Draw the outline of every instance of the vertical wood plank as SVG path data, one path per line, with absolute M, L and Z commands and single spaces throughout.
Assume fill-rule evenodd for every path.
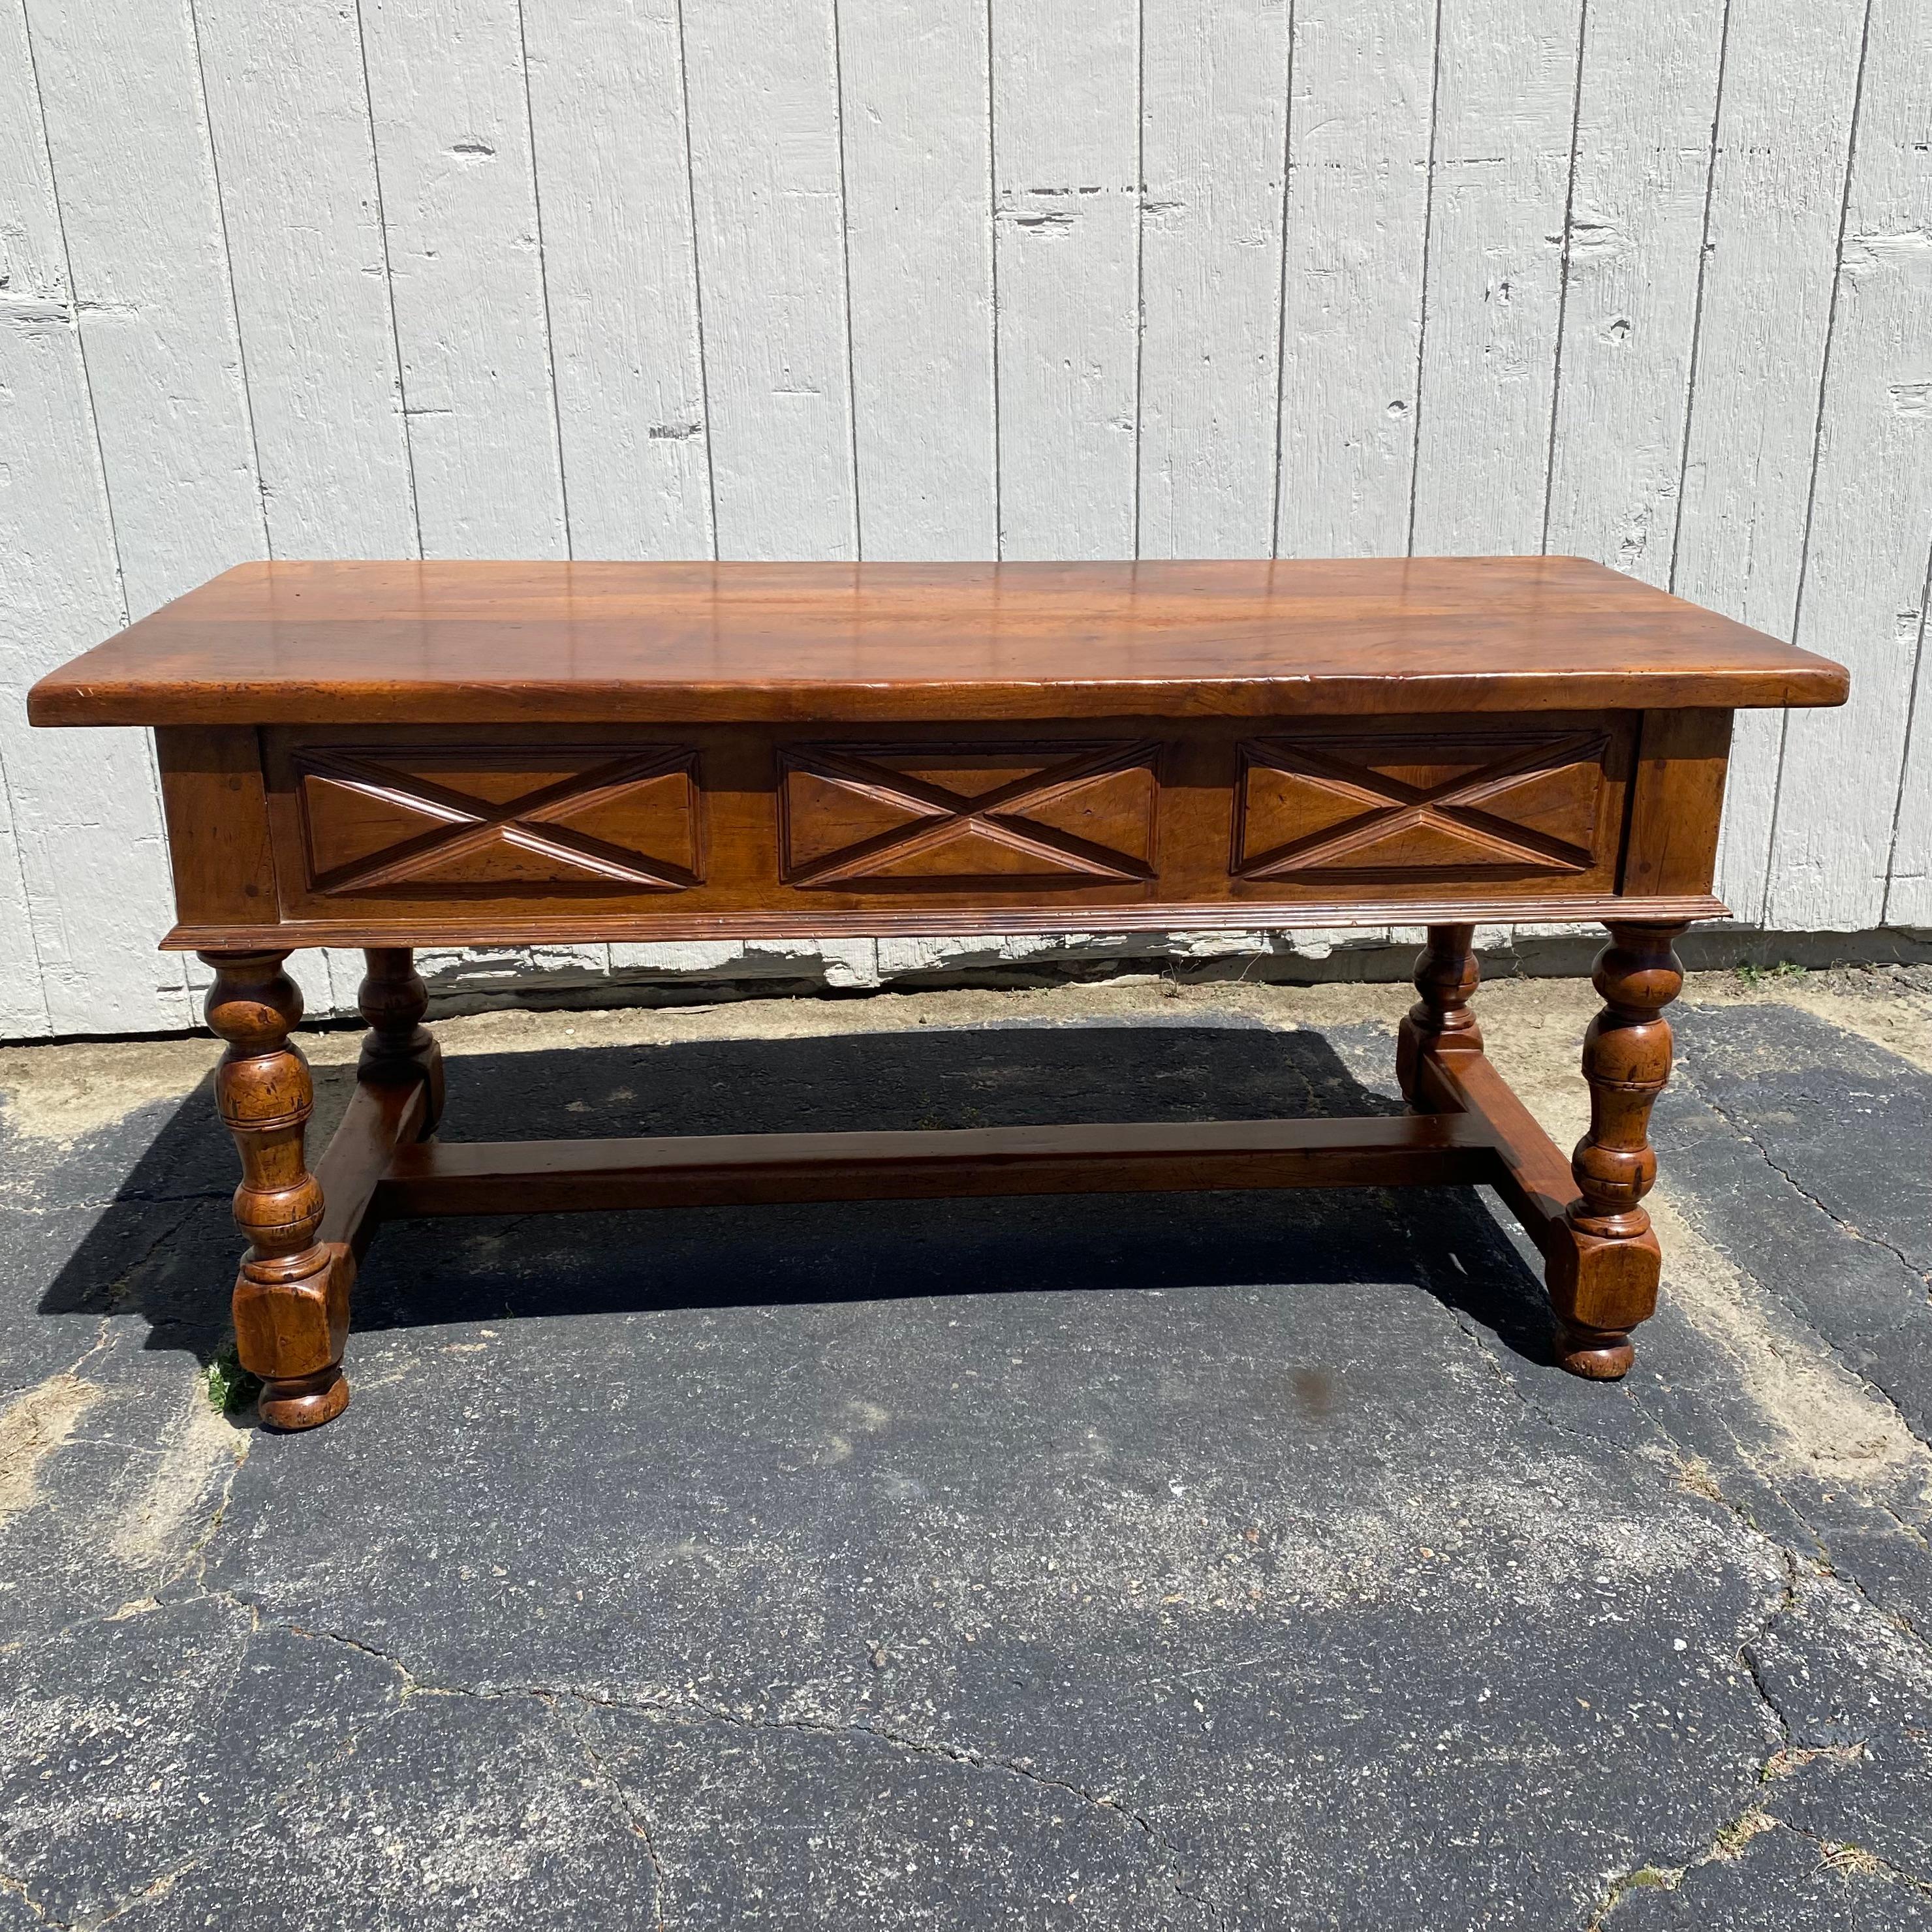
M 1588 556 L 1660 586 L 1668 582 L 1674 541 L 1724 18 L 1724 0 L 1592 0 L 1585 22 L 1545 549 Z
M 424 554 L 434 557 L 556 557 L 568 554 L 565 508 L 547 336 L 540 220 L 534 188 L 518 0 L 362 0 L 362 20 L 410 452 Z
M 707 557 L 713 554 L 706 404 L 700 344 L 681 53 L 676 0 L 578 0 L 570 7 L 532 5 L 525 12 L 531 104 L 564 471 L 570 482 L 570 548 L 578 556 L 656 559 Z
M 8 184 L 4 220 L 0 220 L 0 448 L 14 453 L 35 447 L 26 424 L 53 416 L 56 427 L 40 446 L 84 477 L 93 476 L 90 432 L 58 227 L 46 166 L 43 135 L 20 0 L 0 7 L 0 181 Z M 14 454 L 0 456 L 0 1037 L 41 1037 L 52 1030 L 37 950 L 19 830 L 22 801 L 15 800 L 8 770 L 33 755 L 21 718 L 23 688 L 40 668 L 34 631 L 47 618 L 50 599 L 33 580 L 51 582 L 62 562 L 58 554 L 34 558 L 25 525 L 41 487 Z M 67 408 L 50 412 L 45 401 L 22 405 L 37 364 L 64 392 Z M 104 508 L 96 481 L 91 504 L 75 518 L 75 532 L 104 531 Z
M 73 283 L 19 334 L 19 449 L 34 452 L 34 472 L 16 510 L 20 533 L 7 621 L 20 627 L 13 662 L 22 682 L 124 621 L 265 548 L 265 531 L 193 20 L 185 6 L 34 0 L 27 42 L 9 77 L 36 77 L 46 158 L 58 218 L 35 252 L 44 262 L 63 256 Z M 170 919 L 170 896 L 151 753 L 142 734 L 34 733 L 9 747 L 8 776 L 51 1023 L 56 1031 L 148 1029 L 184 1024 L 190 1018 L 182 963 L 151 950 Z
M 34 0 L 29 16 L 45 122 L 128 606 L 138 616 L 238 562 L 265 554 L 266 533 L 192 21 L 184 4 L 148 4 L 146 0 Z
M 1932 628 L 1932 565 L 1928 563 L 1928 584 L 1923 587 L 1915 686 L 1900 788 L 1897 826 L 1891 855 L 1886 898 L 1881 916 L 1883 924 L 1892 926 L 1932 928 L 1932 656 L 1926 649 Z
M 1272 550 L 1288 0 L 1185 0 L 1148 10 L 1144 25 L 1143 99 L 1142 311 L 1138 554 L 1151 556 L 1268 556 Z
M 1082 6 L 1066 0 L 991 0 L 1001 554 L 1015 559 L 1130 557 L 1135 554 L 1139 302 L 1138 8 L 1125 0 Z
M 998 554 L 988 56 L 986 0 L 932 0 L 912 10 L 889 0 L 842 0 L 838 10 L 850 287 L 854 429 L 860 526 L 868 558 L 917 560 L 992 558 Z
M 533 152 L 532 97 L 521 0 L 361 0 L 364 48 L 401 365 L 404 409 L 423 552 L 431 556 L 560 556 L 572 552 L 568 472 L 560 436 L 560 390 L 553 367 L 543 212 Z M 353 985 L 339 988 L 320 954 L 303 958 L 304 998 L 315 1011 L 326 988 L 337 1007 L 353 1006 Z M 600 478 L 586 484 L 593 505 Z
M 842 559 L 858 554 L 835 25 L 832 0 L 686 0 L 683 21 L 718 554 L 728 558 Z
M 4 744 L 0 744 L 0 1039 L 17 1040 L 44 1037 L 52 1029 L 34 940 L 22 861 L 14 830 L 16 810 L 7 784 Z
M 200 48 L 272 552 L 292 556 L 398 556 L 416 554 L 418 545 L 358 25 L 352 0 L 195 0 Z
M 1792 636 L 1807 521 L 1817 408 L 1865 10 L 1864 0 L 1733 0 L 1706 244 L 1706 254 L 1672 588 L 1680 595 L 1784 638 Z M 1736 720 L 1717 890 L 1741 919 L 1762 917 L 1784 718 L 1774 712 L 1742 712 Z
M 29 922 L 8 908 L 4 1022 L 12 1034 L 141 1030 L 183 1027 L 190 1022 L 180 962 L 155 951 L 155 943 L 172 922 L 171 891 L 146 733 L 135 730 L 30 730 L 25 721 L 26 691 L 35 678 L 124 622 L 85 380 L 70 307 L 62 296 L 34 306 L 9 290 L 0 314 L 0 756 Z
M 1562 285 L 1562 231 L 1568 187 L 1581 12 L 1580 0 L 1442 0 L 1434 156 L 1412 549 L 1417 554 L 1526 554 L 1540 550 Z
M 1435 9 L 1413 0 L 1299 0 L 1295 16 L 1290 118 L 1277 550 L 1283 556 L 1400 554 L 1408 549 L 1430 171 Z
M 1912 693 L 1919 657 L 1932 511 L 1932 134 L 1924 76 L 1932 71 L 1932 11 L 1916 0 L 1874 0 L 1826 364 L 1808 552 L 1798 607 L 1797 641 L 1850 666 L 1852 692 L 1845 708 L 1790 716 L 1773 838 L 1767 923 L 1788 929 L 1857 930 L 1876 924 L 1885 912 Z

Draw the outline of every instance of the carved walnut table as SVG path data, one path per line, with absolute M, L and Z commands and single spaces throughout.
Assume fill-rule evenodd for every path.
M 272 562 L 232 570 L 42 680 L 30 698 L 35 724 L 154 728 L 179 920 L 163 944 L 196 950 L 215 972 L 207 1014 L 227 1048 L 216 1084 L 244 1169 L 235 1212 L 250 1246 L 234 1291 L 240 1359 L 264 1381 L 263 1420 L 301 1430 L 340 1412 L 351 1282 L 375 1226 L 393 1216 L 1054 1192 L 1491 1183 L 1541 1248 L 1563 1366 L 1592 1378 L 1622 1375 L 1657 1293 L 1660 1252 L 1642 1202 L 1655 1172 L 1647 1120 L 1670 1069 L 1676 934 L 1724 909 L 1710 890 L 1733 710 L 1842 703 L 1843 669 L 1592 564 L 1556 558 L 1346 562 L 912 566 Z M 480 1144 L 436 1140 L 442 1084 L 412 950 L 426 946 L 1043 931 L 1388 926 L 1428 928 L 1397 1060 L 1408 1117 Z M 1475 922 L 1603 921 L 1612 934 L 1594 973 L 1605 1004 L 1582 1046 L 1592 1121 L 1571 1160 L 1555 1148 L 1486 1059 L 1470 1002 Z M 366 1040 L 350 1112 L 312 1168 L 304 1150 L 312 1095 L 287 953 L 318 945 L 364 948 Z

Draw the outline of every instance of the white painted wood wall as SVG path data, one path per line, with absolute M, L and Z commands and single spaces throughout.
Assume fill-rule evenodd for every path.
M 234 561 L 256 556 L 1019 557 L 1567 551 L 1593 556 L 1851 664 L 1849 708 L 1743 722 L 1720 884 L 1743 922 L 1792 931 L 1932 926 L 1932 668 L 1924 649 L 1932 508 L 1932 4 L 1924 0 L 0 0 L 0 1038 L 191 1024 L 198 969 L 151 949 L 170 915 L 151 752 L 136 734 L 28 732 L 20 698 L 38 673 Z M 444 964 L 494 979 L 648 968 L 638 948 Z M 311 1010 L 342 1008 L 359 962 L 306 958 Z M 862 984 L 881 951 L 846 944 L 812 970 Z M 732 952 L 683 947 L 656 963 L 722 972 Z

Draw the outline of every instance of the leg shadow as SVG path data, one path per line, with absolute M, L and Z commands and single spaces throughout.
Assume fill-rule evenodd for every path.
M 1436 1188 L 1036 1197 L 400 1221 L 380 1232 L 358 1281 L 354 1325 L 359 1330 L 543 1315 L 1064 1289 L 1409 1280 L 1534 1363 L 1550 1360 L 1541 1286 L 1472 1190 Z M 1400 1105 L 1364 1087 L 1319 1035 L 1247 1028 L 1056 1024 L 474 1054 L 449 1060 L 446 1139 L 525 1139 L 614 1135 L 950 1129 L 1015 1125 L 1393 1114 Z M 178 1215 L 176 1230 L 130 1273 L 122 1240 L 89 1234 L 45 1289 L 42 1312 L 136 1312 L 148 1322 L 148 1345 L 212 1359 L 228 1336 L 227 1297 L 240 1245 L 226 1212 L 236 1160 L 206 1082 L 165 1121 L 126 1176 L 109 1216 Z M 320 1068 L 311 1155 L 324 1143 L 353 1083 L 350 1067 Z

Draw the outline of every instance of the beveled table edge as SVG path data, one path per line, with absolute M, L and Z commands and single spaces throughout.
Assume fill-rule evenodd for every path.
M 1820 659 L 1815 664 L 1694 669 L 1293 676 L 1236 680 L 1186 679 L 872 682 L 842 680 L 773 680 L 759 687 L 694 680 L 568 684 L 534 678 L 516 686 L 398 680 L 376 690 L 319 681 L 213 682 L 155 678 L 105 683 L 52 671 L 29 691 L 27 718 L 35 727 L 296 726 L 772 724 L 820 726 L 879 722 L 950 723 L 1106 718 L 1291 718 L 1348 714 L 1372 717 L 1586 710 L 1779 709 L 1839 706 L 1847 700 L 1850 678 L 1841 666 Z

